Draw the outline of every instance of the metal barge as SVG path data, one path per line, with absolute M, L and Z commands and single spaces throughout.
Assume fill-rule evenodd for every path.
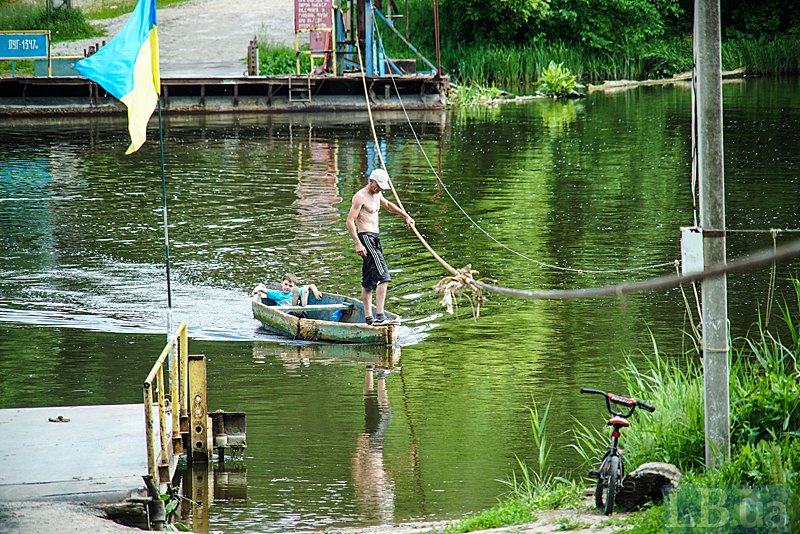
M 322 76 L 286 75 L 282 76 L 267 76 L 165 77 L 161 79 L 162 110 L 166 113 L 241 112 L 347 111 L 368 109 L 361 75 Z M 60 76 L 56 77 L 21 77 L 0 79 L 0 116 L 71 114 L 98 114 L 125 113 L 126 107 L 95 83 L 81 77 Z M 366 78 L 371 108 L 375 110 L 422 110 L 441 109 L 445 107 L 449 78 L 418 74 L 402 76 L 372 76 Z

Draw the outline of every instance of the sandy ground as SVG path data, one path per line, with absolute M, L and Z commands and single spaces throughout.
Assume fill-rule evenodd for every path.
M 69 533 L 116 534 L 124 534 L 141 533 L 145 531 L 120 525 L 101 517 L 102 514 L 82 505 L 56 502 L 39 503 L 35 502 L 18 503 L 14 502 L 0 502 L 0 532 L 7 534 L 65 534 Z
M 179 6 L 159 9 L 157 14 L 161 67 L 162 76 L 239 76 L 246 72 L 246 61 L 248 43 L 255 37 L 294 47 L 294 23 L 293 0 L 191 0 Z M 131 16 L 127 14 L 116 18 L 91 22 L 106 29 L 106 37 L 54 44 L 51 51 L 55 55 L 82 55 L 91 46 L 111 39 Z M 93 3 L 99 3 L 105 0 L 73 0 L 73 6 L 83 8 Z
M 0 531 L 4 534 L 64 534 L 69 533 L 114 534 L 132 534 L 150 532 L 120 525 L 102 517 L 102 513 L 82 505 L 55 502 L 41 503 L 5 503 L 0 503 Z M 536 522 L 482 531 L 474 534 L 548 534 L 569 530 L 575 532 L 585 531 L 594 534 L 612 534 L 619 519 L 628 514 L 618 514 L 611 520 L 595 510 L 586 509 L 582 510 L 569 510 L 549 511 L 538 513 Z M 447 522 L 439 522 L 363 528 L 327 529 L 317 534 L 424 534 L 442 531 Z M 302 534 L 315 534 L 312 532 L 305 532 Z

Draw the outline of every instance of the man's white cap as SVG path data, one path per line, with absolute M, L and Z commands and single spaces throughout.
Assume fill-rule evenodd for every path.
M 376 182 L 382 190 L 386 190 L 390 188 L 389 181 L 389 174 L 384 170 L 379 168 L 372 171 L 368 180 L 372 180 Z

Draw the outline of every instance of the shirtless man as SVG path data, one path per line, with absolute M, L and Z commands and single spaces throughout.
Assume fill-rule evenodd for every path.
M 385 323 L 384 306 L 388 284 L 391 279 L 382 251 L 379 235 L 379 211 L 382 206 L 390 212 L 403 216 L 408 226 L 413 227 L 414 219 L 402 209 L 382 196 L 382 191 L 390 188 L 388 173 L 382 169 L 376 169 L 370 175 L 368 184 L 354 195 L 346 223 L 348 231 L 355 245 L 355 252 L 363 258 L 362 269 L 362 302 L 364 306 L 365 321 L 368 325 Z M 375 305 L 376 316 L 372 317 L 372 290 L 376 292 Z

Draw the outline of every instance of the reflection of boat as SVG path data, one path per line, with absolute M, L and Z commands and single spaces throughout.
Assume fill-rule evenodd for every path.
M 321 299 L 303 306 L 268 306 L 257 296 L 252 299 L 252 308 L 254 316 L 270 331 L 295 339 L 315 341 L 328 341 L 353 343 L 393 345 L 397 342 L 399 324 L 368 325 L 364 323 L 363 304 L 359 300 L 336 294 L 325 292 Z M 399 323 L 399 316 L 385 311 L 388 319 Z M 292 314 L 300 312 L 305 316 L 299 317 Z
M 253 358 L 262 363 L 268 360 L 278 359 L 287 367 L 307 366 L 312 364 L 331 365 L 341 364 L 348 365 L 369 365 L 384 369 L 395 369 L 399 363 L 401 355 L 401 350 L 400 346 L 385 345 L 333 344 L 304 343 L 300 344 L 279 344 L 267 342 L 253 342 Z

